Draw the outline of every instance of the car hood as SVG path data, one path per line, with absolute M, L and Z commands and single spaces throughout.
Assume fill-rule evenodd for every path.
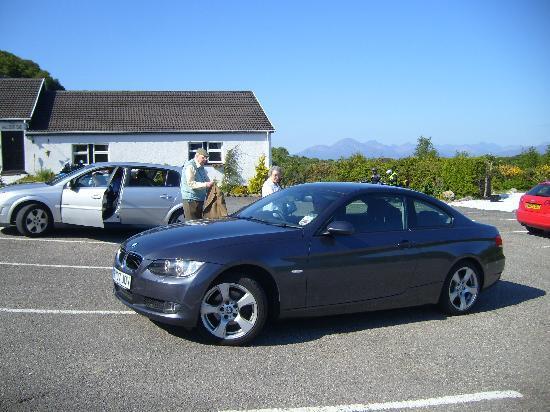
M 247 220 L 232 218 L 227 218 L 219 220 L 205 220 L 191 221 L 180 224 L 157 227 L 134 236 L 125 241 L 121 246 L 127 250 L 134 252 L 149 260 L 181 257 L 217 263 L 215 256 L 208 251 L 225 246 L 261 242 L 263 238 L 269 237 L 270 242 L 280 236 L 283 238 L 302 237 L 302 229 L 276 226 Z
M 46 188 L 50 188 L 53 187 L 44 183 L 24 183 L 20 184 L 5 186 L 0 189 L 0 193 L 25 192 L 29 192 L 36 193 L 37 191 L 41 191 Z

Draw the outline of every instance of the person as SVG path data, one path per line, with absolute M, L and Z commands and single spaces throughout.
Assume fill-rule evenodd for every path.
M 279 183 L 282 177 L 282 169 L 278 166 L 272 166 L 269 170 L 268 176 L 269 176 L 262 186 L 262 197 L 265 197 L 282 189 Z
M 380 184 L 381 177 L 376 168 L 372 168 L 372 172 L 371 181 L 372 184 Z
M 397 184 L 397 173 L 391 169 L 388 169 L 386 173 L 388 177 L 388 184 L 391 185 L 396 186 Z
M 203 216 L 203 209 L 204 201 L 207 195 L 208 189 L 214 184 L 209 179 L 204 167 L 208 159 L 208 152 L 200 147 L 196 152 L 194 158 L 185 163 L 182 169 L 181 187 L 184 216 L 186 220 L 195 219 L 201 219 Z

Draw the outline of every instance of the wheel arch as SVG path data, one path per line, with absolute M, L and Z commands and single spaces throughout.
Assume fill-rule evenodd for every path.
M 469 263 L 477 269 L 480 279 L 479 278 L 480 284 L 480 291 L 484 288 L 485 275 L 483 267 L 483 266 L 475 257 L 471 256 L 466 256 L 468 257 L 463 257 L 457 260 L 453 265 L 451 269 L 451 271 L 457 266 L 461 264 Z
M 178 213 L 181 212 L 183 216 L 184 215 L 184 211 L 182 203 L 171 208 L 167 214 L 164 220 L 164 223 L 169 224 L 174 216 Z
M 13 206 L 10 216 L 9 220 L 11 225 L 16 225 L 16 219 L 17 215 L 22 208 L 31 204 L 37 204 L 43 206 L 49 214 L 53 221 L 53 212 L 47 204 L 47 203 L 37 199 L 26 199 Z
M 259 282 L 267 297 L 268 303 L 268 317 L 272 319 L 279 317 L 280 308 L 279 289 L 271 273 L 270 273 L 265 269 L 259 266 L 252 264 L 241 264 L 227 268 L 213 279 L 210 285 L 212 285 L 220 278 L 226 275 L 240 273 L 248 275 L 253 279 Z

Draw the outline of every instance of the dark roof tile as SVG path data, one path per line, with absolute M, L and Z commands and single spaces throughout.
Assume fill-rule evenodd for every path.
M 162 92 L 124 91 L 52 91 L 42 93 L 38 106 L 29 131 L 34 132 L 162 132 L 185 131 L 274 131 L 273 127 L 253 93 L 249 91 L 166 91 Z
M 34 107 L 44 79 L 0 78 L 0 119 L 31 119 Z

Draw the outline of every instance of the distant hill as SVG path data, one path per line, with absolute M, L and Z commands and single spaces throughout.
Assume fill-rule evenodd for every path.
M 295 155 L 312 158 L 327 159 L 338 159 L 342 157 L 346 158 L 356 153 L 360 153 L 366 157 L 373 158 L 385 157 L 388 158 L 400 158 L 411 156 L 414 152 L 416 144 L 411 143 L 407 143 L 399 145 L 386 145 L 375 140 L 371 140 L 364 142 L 360 142 L 351 138 L 347 138 L 338 141 L 332 145 L 316 145 L 299 152 Z M 475 144 L 451 145 L 434 145 L 440 156 L 447 157 L 452 157 L 458 152 L 466 152 L 473 156 L 479 156 L 487 154 L 503 157 L 516 155 L 527 149 L 531 145 L 523 146 L 519 145 L 507 146 L 502 146 L 492 143 L 486 143 L 483 142 Z M 540 153 L 544 153 L 550 142 L 534 146 Z

